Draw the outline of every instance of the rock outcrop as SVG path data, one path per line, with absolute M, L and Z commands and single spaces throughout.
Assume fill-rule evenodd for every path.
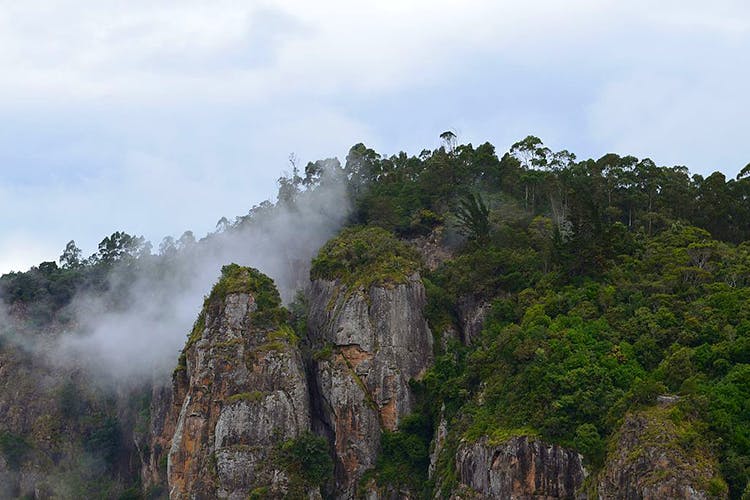
M 185 350 L 183 362 L 175 373 L 174 403 L 179 409 L 169 446 L 167 469 L 170 498 L 216 498 L 245 499 L 252 493 L 262 492 L 264 496 L 280 496 L 287 492 L 290 478 L 273 457 L 281 442 L 298 437 L 310 429 L 309 395 L 302 361 L 293 331 L 283 322 L 278 294 L 269 279 L 252 269 L 226 266 L 222 278 L 209 296 Z M 171 433 L 171 425 L 163 425 L 163 432 Z
M 473 296 L 467 296 L 459 300 L 458 307 L 458 314 L 462 332 L 462 340 L 465 345 L 472 345 L 476 343 L 484 326 L 485 319 L 491 308 L 491 304 L 487 301 L 481 300 Z
M 627 415 L 615 438 L 598 481 L 598 498 L 605 500 L 624 499 L 631 500 L 684 499 L 695 500 L 726 497 L 726 485 L 718 473 L 716 460 L 709 455 L 707 446 L 694 446 L 689 449 L 685 447 L 686 440 L 681 440 L 679 436 L 691 433 L 690 424 L 682 417 L 677 424 L 668 416 L 669 407 L 661 406 Z
M 445 262 L 453 258 L 454 252 L 444 241 L 445 226 L 440 225 L 434 228 L 429 234 L 408 240 L 408 243 L 419 253 L 426 268 L 433 271 Z
M 574 498 L 583 483 L 586 473 L 583 467 L 581 456 L 575 452 L 556 445 L 549 445 L 537 439 L 526 436 L 517 436 L 499 444 L 491 444 L 486 437 L 472 444 L 464 444 L 459 447 L 456 457 L 457 474 L 461 486 L 451 496 L 455 499 L 501 499 L 517 500 Z
M 337 496 L 351 499 L 364 472 L 374 467 L 379 448 L 381 431 L 396 430 L 401 419 L 413 410 L 413 399 L 408 381 L 420 377 L 432 361 L 433 351 L 431 334 L 422 313 L 426 302 L 424 287 L 418 274 L 414 272 L 405 283 L 377 285 L 351 290 L 337 282 L 318 279 L 311 284 L 309 330 L 314 351 L 313 371 L 320 400 L 320 420 L 334 445 L 336 464 L 335 476 Z

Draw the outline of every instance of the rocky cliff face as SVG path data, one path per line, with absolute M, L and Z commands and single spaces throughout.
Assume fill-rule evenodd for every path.
M 456 457 L 456 466 L 460 485 L 451 498 L 459 499 L 468 498 L 485 499 L 498 498 L 518 500 L 535 499 L 553 499 L 574 498 L 582 484 L 586 474 L 579 453 L 554 445 L 548 445 L 537 439 L 519 435 L 499 444 L 491 444 L 485 437 L 475 443 L 460 445 Z
M 229 283 L 220 282 L 209 297 L 184 352 L 184 362 L 175 373 L 173 406 L 179 408 L 171 439 L 163 439 L 173 431 L 170 424 L 162 425 L 161 437 L 154 440 L 163 447 L 169 442 L 167 473 L 170 498 L 246 498 L 253 493 L 279 497 L 288 491 L 290 477 L 274 457 L 280 443 L 299 436 L 310 429 L 309 394 L 302 361 L 293 331 L 279 319 L 278 295 L 274 290 L 254 290 L 254 281 L 267 285 L 271 280 L 244 268 L 238 268 L 230 278 L 247 284 L 236 291 Z M 217 290 L 226 287 L 228 291 Z
M 718 474 L 716 460 L 709 455 L 707 446 L 687 448 L 684 444 L 689 441 L 680 438 L 690 432 L 689 424 L 683 417 L 677 425 L 669 416 L 669 405 L 629 414 L 616 435 L 598 482 L 598 497 L 603 500 L 626 499 L 656 500 L 665 498 L 694 500 L 727 497 L 726 485 Z
M 335 282 L 318 279 L 311 284 L 309 330 L 314 351 L 313 372 L 320 399 L 320 423 L 329 435 L 334 446 L 336 465 L 336 490 L 340 498 L 351 498 L 364 472 L 374 467 L 379 448 L 381 431 L 396 430 L 401 419 L 412 411 L 413 400 L 408 381 L 420 377 L 432 361 L 432 335 L 422 315 L 426 300 L 424 288 L 418 274 L 414 274 L 403 284 L 373 286 L 368 289 L 349 290 Z

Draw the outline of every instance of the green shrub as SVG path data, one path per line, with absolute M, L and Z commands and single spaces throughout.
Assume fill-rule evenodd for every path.
M 252 402 L 257 402 L 264 398 L 265 394 L 261 391 L 255 391 L 249 392 L 239 393 L 232 395 L 227 398 L 227 403 L 231 404 L 239 401 Z
M 420 270 L 420 260 L 416 251 L 382 228 L 374 227 L 351 227 L 345 229 L 336 237 L 328 241 L 313 260 L 310 274 L 312 279 L 340 280 L 346 287 L 368 289 L 371 285 L 405 283 L 412 274 Z
M 323 486 L 333 478 L 333 461 L 330 454 L 327 440 L 310 432 L 306 432 L 296 438 L 283 442 L 278 451 L 278 460 L 282 468 L 289 474 L 291 485 L 295 490 L 303 492 L 311 488 Z
M 0 450 L 8 465 L 11 470 L 18 470 L 23 461 L 31 449 L 31 446 L 25 437 L 6 431 L 0 431 Z
M 282 306 L 281 299 L 272 279 L 254 268 L 240 266 L 235 263 L 223 266 L 220 278 L 204 301 L 203 308 L 194 324 L 183 352 L 199 340 L 206 326 L 206 315 L 210 313 L 211 318 L 215 318 L 221 311 L 227 296 L 234 293 L 244 293 L 252 295 L 255 301 L 256 309 L 250 317 L 255 327 L 265 329 L 276 329 L 280 332 L 291 331 L 290 340 L 296 338 L 293 331 L 282 324 L 289 319 L 289 312 Z M 181 355 L 177 370 L 183 370 L 185 358 Z

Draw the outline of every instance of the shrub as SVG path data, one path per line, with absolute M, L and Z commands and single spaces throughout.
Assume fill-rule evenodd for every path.
M 333 461 L 331 457 L 326 439 L 310 432 L 306 432 L 296 438 L 286 441 L 280 445 L 278 456 L 281 467 L 289 474 L 291 483 L 298 489 L 305 490 L 316 487 L 322 486 L 333 478 Z
M 412 274 L 420 269 L 419 257 L 415 250 L 399 240 L 389 232 L 379 227 L 352 227 L 343 230 L 338 236 L 328 241 L 312 261 L 311 279 L 339 280 L 348 287 L 353 288 L 363 287 L 366 289 L 373 285 L 389 283 L 394 284 L 405 283 Z

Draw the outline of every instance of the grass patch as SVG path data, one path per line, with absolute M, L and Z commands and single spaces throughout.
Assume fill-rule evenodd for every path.
M 333 355 L 333 344 L 327 343 L 321 348 L 313 352 L 312 357 L 315 361 L 326 361 L 331 359 Z

